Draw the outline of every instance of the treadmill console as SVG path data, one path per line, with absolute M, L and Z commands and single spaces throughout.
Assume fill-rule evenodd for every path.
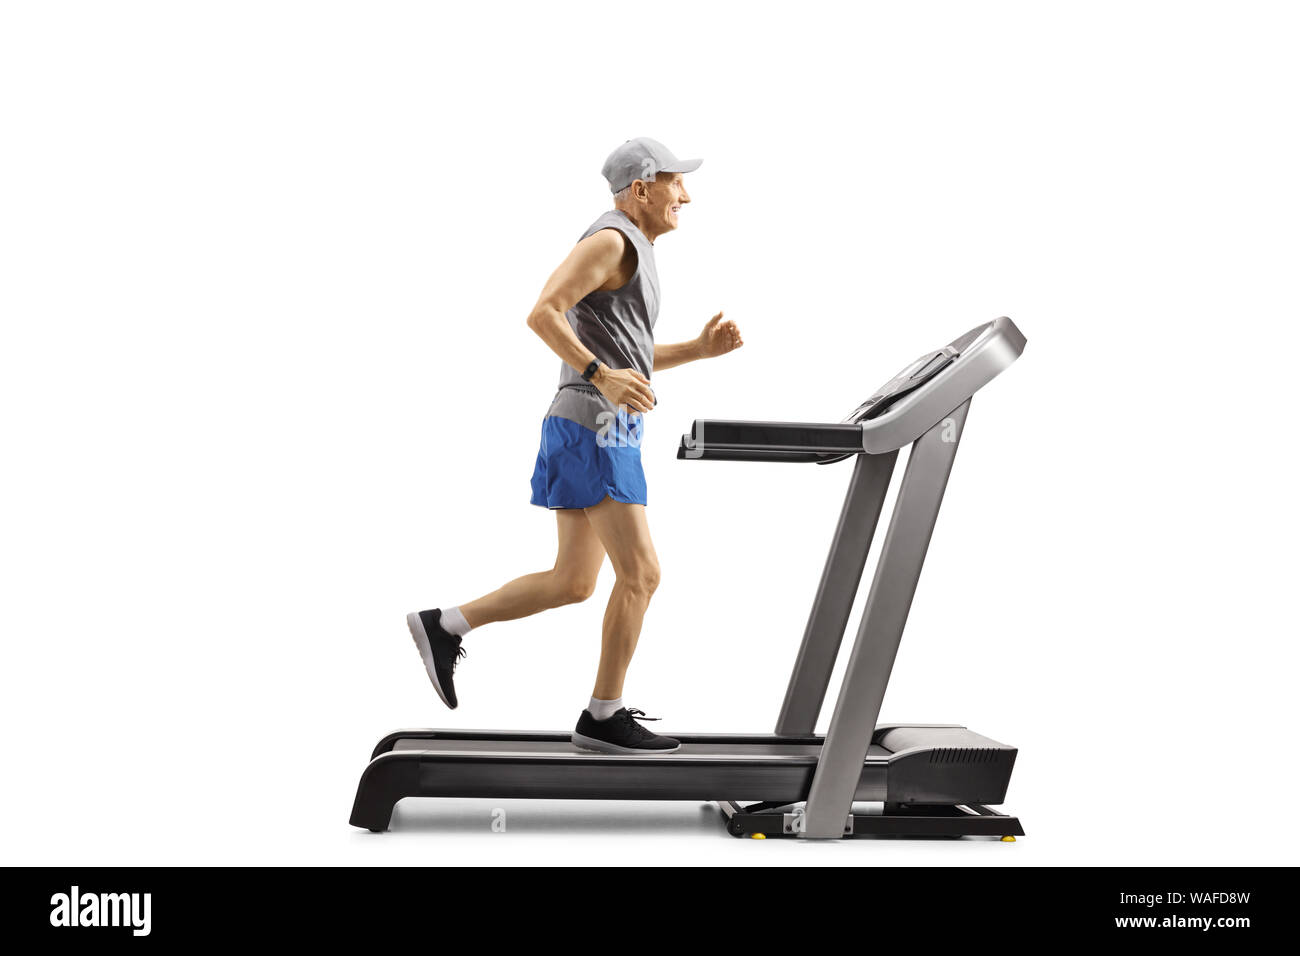
M 919 437 L 918 426 L 928 427 L 935 411 L 945 413 L 965 399 L 1018 355 L 1024 340 L 1009 319 L 1003 318 L 976 327 L 939 350 L 925 353 L 908 365 L 841 421 L 845 424 L 862 424 L 864 429 L 864 448 L 870 451 L 886 450 Z M 942 373 L 957 366 L 979 366 L 978 354 L 988 351 L 996 340 L 1006 340 L 1010 354 L 1000 358 L 974 381 L 941 385 L 937 381 Z M 937 405 L 920 416 L 919 424 L 907 422 L 919 402 Z M 848 455 L 838 454 L 818 460 L 818 464 L 831 464 L 845 459 Z M 948 404 L 941 393 L 953 391 L 952 404 Z M 886 416 L 887 412 L 897 407 L 899 416 Z M 899 408 L 909 396 L 915 400 Z M 920 393 L 927 390 L 930 396 L 922 398 Z M 898 418 L 898 422 L 888 423 L 891 418 Z
M 1025 338 L 1009 318 L 1002 317 L 975 327 L 939 350 L 928 352 L 915 359 L 839 423 L 751 421 L 696 419 L 689 434 L 683 435 L 677 458 L 745 461 L 815 462 L 828 465 L 859 454 L 885 454 L 911 444 L 965 403 L 976 392 L 1016 360 L 1024 348 Z
M 904 396 L 926 382 L 952 363 L 957 354 L 950 346 L 942 350 L 925 354 L 907 366 L 844 419 L 843 423 L 857 423 L 876 417 Z
M 976 340 L 992 323 L 986 323 L 965 334 L 942 349 L 924 354 L 903 369 L 842 421 L 846 423 L 859 423 L 876 417 L 905 396 L 920 387 L 954 362 L 964 348 Z

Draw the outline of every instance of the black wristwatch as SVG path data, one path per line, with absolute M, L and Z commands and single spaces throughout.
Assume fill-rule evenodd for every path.
M 591 362 L 581 374 L 584 381 L 590 382 L 592 378 L 601 365 L 600 361 L 597 359 Z

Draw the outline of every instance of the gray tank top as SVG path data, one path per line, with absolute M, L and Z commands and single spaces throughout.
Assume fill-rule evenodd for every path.
M 611 368 L 634 368 L 650 379 L 652 373 L 654 352 L 653 329 L 657 319 L 660 297 L 653 247 L 634 223 L 620 210 L 610 210 L 601 215 L 581 236 L 580 241 L 603 229 L 614 228 L 621 232 L 637 252 L 636 272 L 625 285 L 614 291 L 593 291 L 566 312 L 566 317 L 578 338 L 604 364 Z M 582 378 L 580 373 L 562 361 L 559 387 L 576 386 L 592 389 Z

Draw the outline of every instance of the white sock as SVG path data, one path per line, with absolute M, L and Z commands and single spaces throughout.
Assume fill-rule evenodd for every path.
M 624 707 L 621 697 L 613 700 L 602 700 L 592 697 L 587 709 L 596 720 L 605 720 Z
M 439 623 L 447 631 L 455 636 L 462 636 L 470 631 L 471 627 L 458 607 L 442 610 Z

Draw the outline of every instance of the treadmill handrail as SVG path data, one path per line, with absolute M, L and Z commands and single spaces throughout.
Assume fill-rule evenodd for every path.
M 683 434 L 677 458 L 683 459 L 815 461 L 829 455 L 839 456 L 862 453 L 861 428 L 858 424 L 697 419 L 692 423 L 691 432 Z

